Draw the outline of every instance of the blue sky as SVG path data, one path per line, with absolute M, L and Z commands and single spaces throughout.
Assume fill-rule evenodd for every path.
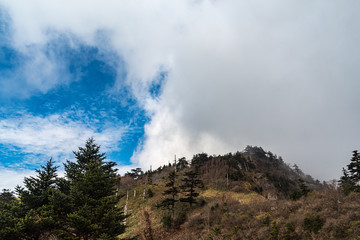
M 121 173 L 133 167 L 155 168 L 173 159 L 175 155 L 188 158 L 197 153 L 220 154 L 242 150 L 248 145 L 260 146 L 280 156 L 289 164 L 295 163 L 304 171 L 323 181 L 340 177 L 342 168 L 348 164 L 352 150 L 360 148 L 359 107 L 360 43 L 360 2 L 356 0 L 344 2 L 335 0 L 301 1 L 232 0 L 224 1 L 202 0 L 138 0 L 109 0 L 47 1 L 0 0 L 0 188 L 11 188 L 22 182 L 23 177 L 33 174 L 35 169 L 52 157 L 59 163 L 73 158 L 72 151 L 83 145 L 88 137 L 94 137 L 110 159 L 117 162 Z
M 55 74 L 42 72 L 41 61 L 32 71 L 36 72 L 34 77 L 39 78 L 40 85 L 33 84 L 27 75 L 28 70 L 24 71 L 29 62 L 36 61 L 32 56 L 20 52 L 12 46 L 11 18 L 5 14 L 1 17 L 0 27 L 1 50 L 0 59 L 0 82 L 2 86 L 0 98 L 0 121 L 2 134 L 0 148 L 0 168 L 37 168 L 52 156 L 59 164 L 67 158 L 72 158 L 70 150 L 76 150 L 79 146 L 73 145 L 73 142 L 63 143 L 63 141 L 74 141 L 73 137 L 79 137 L 83 140 L 89 137 L 101 136 L 109 131 L 115 131 L 105 141 L 105 150 L 107 150 L 107 157 L 121 165 L 129 165 L 131 156 L 138 146 L 144 136 L 144 125 L 149 119 L 125 84 L 118 86 L 116 91 L 114 85 L 125 80 L 127 74 L 125 64 L 121 57 L 110 49 L 100 49 L 77 40 L 75 36 L 58 33 L 51 33 L 51 39 L 41 50 L 45 58 L 61 63 L 61 66 L 55 66 Z M 50 130 L 62 131 L 72 131 L 75 135 L 71 137 L 55 133 L 51 136 L 40 136 Z M 53 141 L 55 146 L 43 148 L 34 141 Z M 161 85 L 157 84 L 152 86 L 150 90 L 154 97 L 158 96 Z M 29 52 L 36 51 L 37 46 L 27 46 Z M 97 37 L 106 40 L 100 31 Z M 32 137 L 34 142 L 21 139 Z M 58 80 L 54 83 L 51 82 L 54 77 Z M 64 144 L 57 149 L 56 144 Z M 75 40 L 76 47 L 71 46 Z M 39 136 L 31 136 L 31 134 L 39 134 Z M 164 79 L 162 74 L 159 78 Z M 80 131 L 88 131 L 84 133 Z

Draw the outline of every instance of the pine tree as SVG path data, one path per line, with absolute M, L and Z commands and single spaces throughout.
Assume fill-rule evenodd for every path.
M 310 191 L 306 184 L 305 185 L 305 181 L 304 180 L 299 178 L 298 181 L 301 192 L 301 195 L 306 197 L 307 195 Z
M 57 166 L 54 166 L 54 162 L 51 158 L 44 167 L 41 164 L 41 169 L 36 169 L 37 176 L 35 177 L 24 178 L 24 187 L 17 186 L 16 191 L 20 198 L 20 207 L 22 212 L 21 221 L 24 223 L 22 229 L 23 234 L 29 239 L 39 239 L 40 237 L 45 238 L 49 237 L 52 233 L 59 225 L 57 217 L 54 213 L 54 208 L 51 204 L 51 201 L 53 193 L 59 191 L 58 189 Z M 66 203 L 62 203 L 62 206 L 66 206 Z
M 350 163 L 347 166 L 347 170 L 343 168 L 343 175 L 340 179 L 340 183 L 342 187 L 344 193 L 347 195 L 351 192 L 360 192 L 360 184 L 359 186 L 360 180 L 360 156 L 357 150 L 354 150 L 353 153 Z
M 177 167 L 178 170 L 182 170 L 188 167 L 189 164 L 185 157 L 184 157 L 182 158 L 181 158 L 178 160 Z
M 202 181 L 198 179 L 198 173 L 193 171 L 189 171 L 184 174 L 184 178 L 182 180 L 183 184 L 179 187 L 185 192 L 185 197 L 181 198 L 180 199 L 181 202 L 188 202 L 191 208 L 193 204 L 196 203 L 196 198 L 200 194 L 195 191 L 196 188 L 201 188 L 203 187 L 203 183 Z
M 163 193 L 164 197 L 165 196 L 167 197 L 159 204 L 156 206 L 161 207 L 167 208 L 170 210 L 171 214 L 171 220 L 175 219 L 174 218 L 175 208 L 175 203 L 178 202 L 177 196 L 178 196 L 179 191 L 177 186 L 176 185 L 176 175 L 174 171 L 172 171 L 168 176 L 168 181 L 165 186 L 167 188 Z
M 0 192 L 0 202 L 6 202 L 8 203 L 13 201 L 14 199 L 15 201 L 15 197 L 13 192 L 9 189 L 3 189 L 1 194 Z
M 4 189 L 0 196 L 0 239 L 5 240 L 20 240 L 24 235 L 24 228 L 25 228 L 23 216 L 23 209 L 20 204 L 20 202 L 16 200 L 15 196 L 13 194 L 10 190 Z
M 360 182 L 360 156 L 357 150 L 355 150 L 354 149 L 353 154 L 350 164 L 348 165 L 348 169 L 350 176 L 350 177 L 354 182 L 356 184 Z
M 65 165 L 66 176 L 70 182 L 70 196 L 72 208 L 71 213 L 67 215 L 66 230 L 61 233 L 63 238 L 84 239 L 115 239 L 117 235 L 121 234 L 124 230 L 124 226 L 122 223 L 124 217 L 120 210 L 115 207 L 119 199 L 115 195 L 116 171 L 114 162 L 105 162 L 105 153 L 100 153 L 100 147 L 94 143 L 94 139 L 90 138 L 86 143 L 84 148 L 80 147 L 78 151 L 74 152 L 76 160 L 76 162 L 67 161 Z
M 17 192 L 20 197 L 22 203 L 30 209 L 36 209 L 40 207 L 49 203 L 49 189 L 56 189 L 57 175 L 57 166 L 54 166 L 54 162 L 51 158 L 44 167 L 41 164 L 41 169 L 36 169 L 37 176 L 33 177 L 25 178 L 24 183 L 25 188 L 19 186 L 15 187 Z

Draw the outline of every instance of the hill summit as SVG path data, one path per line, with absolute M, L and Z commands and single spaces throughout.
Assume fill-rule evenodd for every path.
M 127 218 L 125 222 L 128 230 L 120 236 L 127 239 L 352 239 L 360 234 L 360 198 L 358 194 L 352 194 L 345 196 L 336 186 L 336 182 L 330 183 L 322 183 L 303 173 L 296 164 L 291 167 L 284 162 L 282 158 L 271 152 L 255 146 L 247 146 L 243 151 L 214 156 L 203 153 L 197 154 L 190 160 L 183 158 L 178 159 L 153 171 L 144 172 L 138 168 L 131 171 L 120 177 L 117 188 L 119 194 L 123 196 L 118 205 L 123 208 Z

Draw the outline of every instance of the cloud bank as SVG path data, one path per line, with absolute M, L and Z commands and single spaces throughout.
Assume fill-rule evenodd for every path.
M 168 162 L 175 154 L 189 157 L 197 152 L 219 153 L 240 150 L 248 144 L 259 145 L 284 157 L 285 161 L 295 162 L 306 171 L 319 178 L 326 179 L 340 176 L 341 169 L 347 162 L 351 151 L 359 146 L 360 138 L 358 105 L 360 84 L 358 78 L 360 70 L 357 66 L 360 54 L 359 41 L 360 17 L 357 13 L 360 3 L 354 0 L 345 2 L 333 1 L 247 1 L 230 0 L 226 1 L 106 1 L 40 1 L 25 2 L 13 0 L 0 2 L 12 18 L 13 39 L 12 43 L 19 51 L 30 45 L 45 45 L 49 39 L 48 31 L 69 32 L 90 45 L 101 46 L 102 42 L 96 36 L 99 31 L 107 32 L 108 44 L 125 60 L 127 73 L 126 82 L 135 98 L 152 120 L 145 126 L 145 138 L 131 159 L 134 163 L 146 168 L 151 164 L 155 167 Z M 148 91 L 162 71 L 168 72 L 160 95 L 155 98 Z

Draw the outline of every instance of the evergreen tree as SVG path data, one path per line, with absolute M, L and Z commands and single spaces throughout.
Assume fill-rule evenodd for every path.
M 141 177 L 144 173 L 141 168 L 134 168 L 136 169 L 131 169 L 131 172 L 129 172 L 125 173 L 125 176 L 130 176 L 134 178 L 135 179 L 137 179 Z
M 355 150 L 354 149 L 353 154 L 350 164 L 348 165 L 348 169 L 350 176 L 351 180 L 356 184 L 360 182 L 360 156 L 357 150 Z
M 153 183 L 153 177 L 152 179 L 153 175 L 153 172 L 149 170 L 147 174 L 147 181 L 149 185 L 152 185 Z
M 36 209 L 40 207 L 49 203 L 49 189 L 56 189 L 57 175 L 57 166 L 54 166 L 54 162 L 51 158 L 44 167 L 41 164 L 41 169 L 37 169 L 35 170 L 37 174 L 36 177 L 30 177 L 24 179 L 24 184 L 25 188 L 18 186 L 17 185 L 16 190 L 20 198 L 22 203 L 30 209 Z
M 14 240 L 21 239 L 24 235 L 25 222 L 23 220 L 24 212 L 21 207 L 20 202 L 16 200 L 14 195 L 10 190 L 4 189 L 0 196 L 0 239 L 5 240 Z
M 178 196 L 179 191 L 177 186 L 176 185 L 176 174 L 173 170 L 168 176 L 168 181 L 165 186 L 167 188 L 163 193 L 164 196 L 166 196 L 166 198 L 162 200 L 160 204 L 158 204 L 158 207 L 162 207 L 167 208 L 170 210 L 171 214 L 171 218 L 172 220 L 174 219 L 175 207 L 175 203 L 178 202 L 177 196 Z
M 302 196 L 305 196 L 305 198 L 310 191 L 306 184 L 305 185 L 305 181 L 304 180 L 299 178 L 298 181 Z
M 24 178 L 24 187 L 17 186 L 16 191 L 19 196 L 21 205 L 17 206 L 21 213 L 17 216 L 21 218 L 22 226 L 22 231 L 26 239 L 32 239 L 47 238 L 54 234 L 52 233 L 59 225 L 58 219 L 54 213 L 54 208 L 51 204 L 51 200 L 53 193 L 57 191 L 57 180 L 58 182 L 57 173 L 57 166 L 54 166 L 54 162 L 51 158 L 44 167 L 41 164 L 41 169 L 36 169 L 37 176 L 35 177 Z M 61 203 L 64 207 L 67 204 Z
M 196 188 L 201 188 L 203 187 L 203 183 L 202 181 L 198 179 L 198 173 L 193 171 L 189 171 L 184 174 L 184 178 L 182 180 L 183 184 L 179 187 L 185 192 L 185 197 L 181 198 L 180 199 L 181 202 L 185 202 L 189 203 L 190 207 L 192 207 L 192 204 L 196 203 L 196 198 L 200 194 L 195 191 Z
M 185 157 L 181 158 L 178 160 L 177 166 L 177 169 L 180 170 L 187 168 L 189 164 Z
M 0 202 L 8 202 L 8 203 L 13 201 L 14 199 L 15 201 L 15 197 L 13 192 L 8 189 L 3 189 L 1 194 L 0 192 Z
M 343 175 L 340 179 L 340 181 L 339 181 L 344 193 L 347 195 L 351 192 L 360 192 L 360 184 L 359 186 L 360 180 L 360 156 L 357 150 L 354 150 L 353 153 L 350 163 L 347 166 L 347 170 L 343 168 Z
M 343 176 L 341 177 L 339 182 L 342 188 L 344 194 L 347 195 L 351 192 L 355 191 L 356 186 L 355 185 L 355 184 L 350 177 L 348 172 L 344 167 L 343 170 Z
M 191 166 L 193 166 L 197 169 L 206 162 L 210 160 L 212 158 L 210 157 L 209 157 L 207 153 L 200 153 L 202 154 L 197 154 L 193 156 L 191 163 Z
M 67 161 L 65 165 L 66 175 L 70 182 L 70 195 L 72 211 L 67 215 L 66 222 L 67 228 L 60 233 L 63 238 L 78 239 L 115 239 L 117 235 L 121 234 L 124 230 L 124 226 L 122 223 L 124 217 L 120 210 L 115 207 L 119 199 L 114 195 L 115 191 L 114 187 L 116 182 L 116 171 L 114 162 L 105 162 L 105 153 L 100 153 L 100 147 L 94 143 L 94 139 L 90 138 L 86 143 L 84 148 L 80 147 L 78 151 L 74 152 L 76 160 L 76 162 Z

